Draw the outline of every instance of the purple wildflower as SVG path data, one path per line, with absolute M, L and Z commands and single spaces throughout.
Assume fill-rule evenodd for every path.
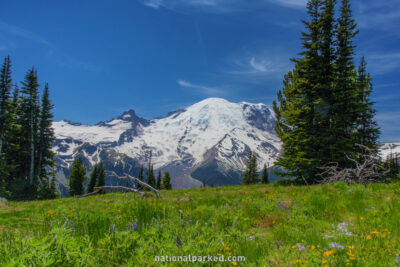
M 335 242 L 333 242 L 329 244 L 330 247 L 344 249 L 344 246 L 339 244 Z
M 129 222 L 129 223 L 128 227 L 125 228 L 132 232 L 136 230 L 138 226 L 137 222 L 136 221 L 132 223 Z
M 283 211 L 284 210 L 288 208 L 288 206 L 280 203 L 279 201 L 276 206 L 276 208 Z
M 297 244 L 299 251 L 301 251 L 307 248 L 305 247 L 307 246 L 304 246 L 300 243 L 297 243 Z
M 183 220 L 181 220 L 181 225 L 183 229 L 185 225 L 184 224 Z

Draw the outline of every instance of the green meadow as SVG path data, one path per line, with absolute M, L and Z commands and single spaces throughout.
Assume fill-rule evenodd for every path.
M 162 199 L 140 196 L 133 193 L 117 193 L 98 195 L 85 198 L 66 198 L 53 200 L 24 202 L 8 202 L 0 206 L 0 266 L 290 266 L 397 266 L 400 261 L 400 184 L 377 184 L 348 186 L 342 183 L 331 185 L 305 186 L 283 186 L 267 185 L 235 186 L 182 190 L 161 191 Z M 182 261 L 189 256 L 210 256 L 231 260 L 224 262 L 206 261 L 186 262 L 169 262 L 155 261 L 157 256 L 182 256 Z M 245 262 L 231 256 L 245 256 Z

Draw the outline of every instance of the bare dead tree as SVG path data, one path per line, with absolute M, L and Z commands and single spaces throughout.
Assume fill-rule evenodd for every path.
M 78 196 L 76 197 L 86 197 L 88 196 L 97 194 L 104 190 L 108 189 L 109 190 L 121 190 L 127 192 L 132 192 L 137 193 L 144 196 L 148 194 L 137 189 L 136 189 L 123 186 L 102 186 L 98 187 L 94 187 L 94 191 L 90 193 L 84 195 Z M 125 173 L 125 176 L 121 176 L 117 175 L 114 171 L 105 171 L 105 173 L 107 173 L 119 179 L 129 179 L 134 181 L 144 187 L 147 188 L 154 193 L 157 197 L 161 199 L 162 198 L 158 191 L 151 186 L 137 178 L 129 175 Z
M 384 174 L 385 174 L 383 166 L 380 163 L 380 159 L 378 155 L 375 150 L 360 144 L 355 144 L 364 150 L 360 155 L 358 160 L 351 158 L 347 156 L 348 160 L 354 163 L 354 168 L 340 168 L 336 162 L 328 164 L 328 166 L 320 167 L 322 171 L 319 176 L 323 177 L 322 183 L 333 183 L 338 181 L 342 181 L 348 184 L 359 183 L 364 185 L 368 183 L 380 181 Z

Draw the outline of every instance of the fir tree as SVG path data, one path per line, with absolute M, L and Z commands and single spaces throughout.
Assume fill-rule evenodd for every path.
M 161 181 L 162 179 L 161 172 L 159 169 L 158 174 L 156 181 L 156 189 L 160 190 L 161 188 Z
M 148 184 L 153 187 L 157 186 L 156 185 L 156 184 L 153 168 L 152 161 L 151 163 L 152 157 L 152 151 L 150 151 L 149 160 L 147 176 L 147 184 Z
M 378 140 L 380 132 L 378 125 L 374 118 L 376 111 L 373 107 L 374 102 L 370 101 L 370 95 L 372 92 L 372 87 L 370 75 L 366 70 L 366 62 L 363 56 L 361 62 L 358 68 L 357 78 L 356 82 L 358 91 L 358 111 L 357 109 L 358 116 L 356 124 L 357 125 L 356 136 L 355 135 L 356 140 L 355 143 L 363 145 L 374 150 L 378 151 Z
M 10 128 L 10 95 L 12 86 L 11 69 L 11 65 L 10 58 L 9 56 L 4 59 L 4 62 L 0 71 L 0 195 L 1 191 L 5 192 L 5 188 L 7 187 L 9 174 L 3 149 L 4 144 L 8 141 L 6 138 L 7 132 Z
M 268 170 L 266 164 L 264 164 L 262 174 L 262 183 L 264 184 L 268 184 L 269 182 Z
M 21 148 L 24 154 L 23 166 L 21 168 L 23 172 L 22 176 L 27 178 L 27 192 L 32 197 L 36 194 L 36 190 L 38 185 L 38 178 L 35 172 L 35 163 L 37 163 L 36 157 L 38 137 L 38 120 L 40 111 L 38 97 L 38 87 L 39 87 L 37 74 L 36 70 L 32 68 L 27 73 L 21 87 L 22 99 L 21 107 L 22 111 L 21 117 L 21 121 L 23 132 L 23 137 L 24 139 Z
M 138 179 L 141 181 L 145 181 L 143 180 L 144 178 L 144 172 L 143 165 L 140 165 L 139 173 L 138 174 Z M 142 190 L 142 186 L 139 184 L 137 184 L 137 188 L 138 190 Z
M 98 166 L 97 171 L 98 172 L 97 175 L 96 187 L 106 186 L 105 185 L 105 171 L 104 166 L 102 161 L 101 160 Z
M 172 189 L 171 180 L 171 178 L 169 172 L 165 172 L 163 177 L 162 179 L 162 183 L 161 188 L 167 190 L 168 190 Z
M 255 153 L 250 151 L 248 155 L 246 170 L 245 169 L 244 175 L 242 179 L 242 183 L 245 184 L 255 184 L 259 182 L 259 177 L 257 173 L 257 162 Z
M 96 186 L 98 174 L 98 166 L 97 162 L 94 166 L 90 175 L 89 182 L 87 188 L 87 193 L 90 193 L 94 191 L 94 187 Z
M 77 158 L 73 161 L 72 166 L 70 170 L 69 185 L 69 195 L 72 196 L 82 195 L 84 192 L 84 186 L 83 184 L 86 179 L 86 171 L 85 167 L 81 158 Z
M 48 180 L 48 170 L 50 165 L 51 167 L 54 163 L 54 154 L 52 151 L 52 143 L 55 139 L 54 135 L 54 131 L 52 127 L 52 121 L 53 115 L 51 112 L 53 106 L 50 102 L 49 95 L 49 91 L 48 84 L 46 84 L 44 90 L 42 98 L 39 120 L 39 134 L 37 146 L 37 170 L 36 172 L 40 180 L 43 181 Z

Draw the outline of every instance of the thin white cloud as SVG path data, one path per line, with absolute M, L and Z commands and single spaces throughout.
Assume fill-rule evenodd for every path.
M 226 91 L 219 87 L 212 87 L 201 85 L 191 83 L 184 80 L 178 80 L 177 82 L 181 87 L 186 88 L 193 89 L 198 93 L 209 96 L 217 96 L 226 95 Z
M 0 21 L 0 31 L 4 32 L 10 35 L 16 36 L 22 38 L 51 47 L 52 45 L 46 40 L 40 36 L 36 34 L 23 29 L 17 26 L 6 23 Z
M 263 76 L 267 77 L 276 76 L 282 77 L 283 74 L 289 70 L 290 65 L 290 61 L 286 57 L 270 56 L 265 56 L 264 53 L 255 56 L 245 56 L 241 58 L 235 60 L 232 66 L 233 70 L 226 71 L 230 74 L 249 76 Z
M 270 2 L 285 6 L 289 7 L 302 8 L 306 6 L 307 2 L 307 0 L 267 0 L 265 1 Z
M 268 4 L 276 4 L 292 8 L 303 8 L 306 6 L 307 0 L 255 0 L 251 1 L 245 0 L 137 0 L 147 6 L 156 9 L 160 9 L 161 7 L 172 10 L 175 10 L 187 8 L 199 8 L 195 10 L 211 12 L 228 13 L 226 12 L 240 11 L 257 8 L 257 7 Z
M 367 53 L 370 54 L 366 58 L 369 67 L 369 71 L 374 74 L 384 74 L 389 73 L 400 68 L 400 52 L 391 52 L 383 53 L 385 52 L 381 53 L 374 53 L 376 54 Z

